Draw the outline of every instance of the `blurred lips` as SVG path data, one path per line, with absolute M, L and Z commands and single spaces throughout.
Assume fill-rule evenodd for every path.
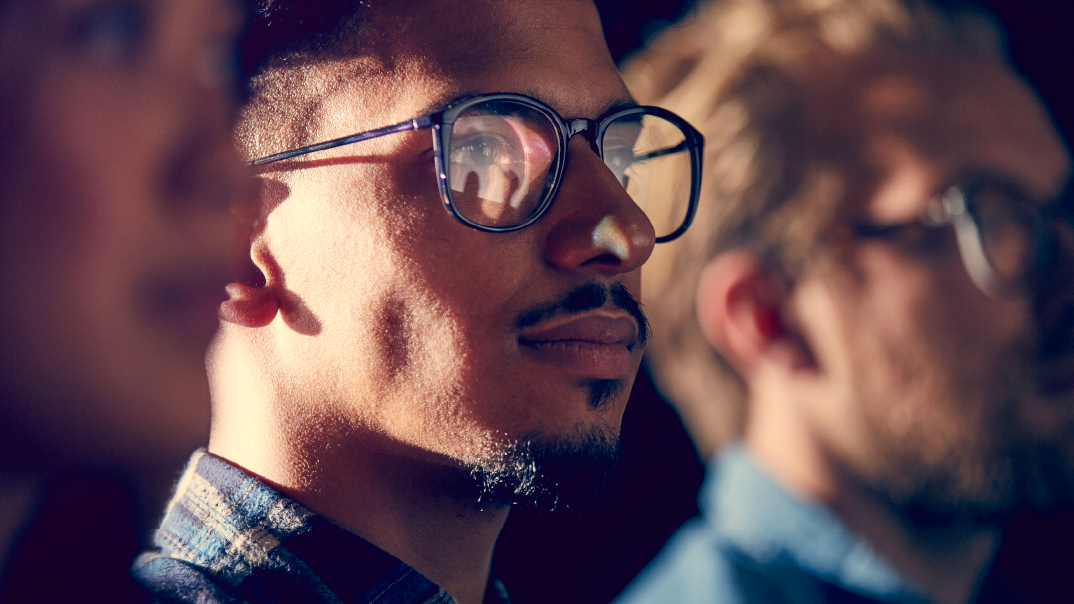
M 544 362 L 559 366 L 570 373 L 596 379 L 619 379 L 627 377 L 634 369 L 632 350 L 639 336 L 639 329 L 635 320 L 624 313 L 595 312 L 578 315 L 557 316 L 523 330 L 519 337 L 519 343 L 527 353 Z
M 172 275 L 157 279 L 147 288 L 149 303 L 154 310 L 201 345 L 207 346 L 218 328 L 218 310 L 220 305 L 226 298 L 225 287 L 228 281 L 229 271 L 222 267 L 217 270 L 208 269 L 191 273 Z

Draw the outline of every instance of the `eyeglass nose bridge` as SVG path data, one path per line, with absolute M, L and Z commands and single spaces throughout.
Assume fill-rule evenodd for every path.
M 566 143 L 569 143 L 570 139 L 577 135 L 581 134 L 585 139 L 594 153 L 600 157 L 602 156 L 596 139 L 597 133 L 597 123 L 593 120 L 585 118 L 577 118 L 566 122 L 567 132 Z

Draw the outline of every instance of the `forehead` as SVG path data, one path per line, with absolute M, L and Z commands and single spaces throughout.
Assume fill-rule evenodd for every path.
M 422 0 L 386 3 L 370 13 L 362 43 L 367 50 L 359 59 L 344 65 L 337 103 L 364 106 L 368 115 L 377 115 L 380 123 L 403 119 L 463 95 L 487 92 L 516 92 L 539 98 L 567 117 L 596 117 L 610 105 L 630 98 L 606 47 L 597 12 L 589 0 L 549 0 L 525 1 L 481 0 Z
M 953 54 L 926 56 L 906 55 L 864 59 L 849 73 L 857 73 L 855 90 L 845 96 L 851 106 L 831 105 L 845 108 L 843 128 L 853 130 L 851 152 L 863 163 L 857 183 L 850 183 L 851 188 L 870 186 L 904 193 L 885 202 L 882 195 L 874 197 L 873 213 L 892 218 L 913 211 L 932 194 L 971 175 L 987 175 L 1005 178 L 1042 197 L 1057 193 L 1070 172 L 1070 157 L 1044 108 L 1032 92 L 1006 65 L 987 57 Z

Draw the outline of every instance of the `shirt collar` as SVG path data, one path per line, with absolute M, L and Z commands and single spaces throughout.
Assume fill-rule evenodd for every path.
M 831 512 L 819 503 L 794 496 L 775 483 L 757 464 L 742 444 L 736 444 L 720 453 L 713 462 L 700 495 L 700 506 L 707 522 L 735 547 L 761 564 L 788 563 L 848 590 L 882 600 L 924 600 L 923 592 L 891 567 L 862 537 L 852 532 Z
M 335 525 L 236 466 L 202 449 L 194 454 L 176 489 L 156 538 L 160 556 L 180 560 L 204 570 L 216 579 L 238 589 L 253 576 L 270 574 L 282 577 L 276 585 L 296 587 L 315 585 L 314 592 L 321 592 L 321 585 L 344 602 L 447 602 L 453 600 L 435 584 L 401 561 L 354 534 Z M 505 590 L 498 578 L 492 576 L 485 600 L 486 604 L 509 604 Z

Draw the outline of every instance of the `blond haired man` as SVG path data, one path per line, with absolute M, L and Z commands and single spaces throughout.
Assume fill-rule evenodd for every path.
M 658 559 L 621 598 L 621 602 L 936 602 L 1005 601 L 1004 589 L 987 575 L 1006 518 L 1022 505 L 1047 506 L 1069 497 L 1074 481 L 1074 291 L 1071 286 L 1070 156 L 1039 102 L 1000 55 L 997 31 L 985 17 L 913 1 L 742 0 L 703 10 L 695 23 L 670 34 L 628 70 L 640 98 L 662 95 L 664 104 L 699 124 L 710 142 L 701 207 L 696 227 L 667 258 L 654 258 L 652 273 L 675 277 L 646 284 L 653 327 L 652 364 L 657 380 L 674 397 L 703 450 L 733 441 L 716 456 L 701 496 L 702 518 L 681 529 Z

